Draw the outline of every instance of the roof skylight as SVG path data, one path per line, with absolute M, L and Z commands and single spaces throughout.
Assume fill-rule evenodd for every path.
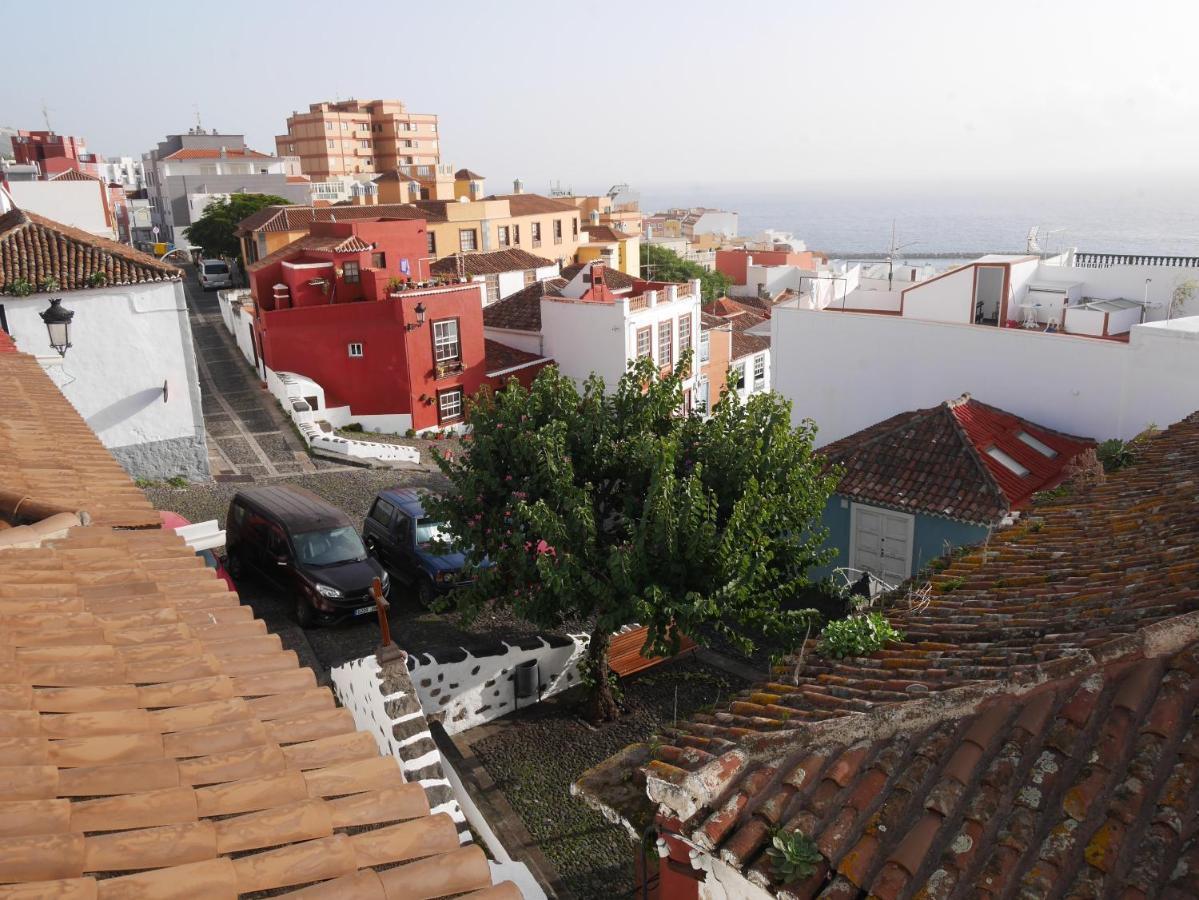
M 1016 435 L 1019 440 L 1028 446 L 1032 448 L 1047 458 L 1053 458 L 1058 455 L 1057 451 L 1026 432 L 1022 431 Z
M 991 447 L 986 451 L 987 455 L 998 462 L 1019 477 L 1023 477 L 1029 475 L 1029 470 L 1012 457 L 997 447 Z

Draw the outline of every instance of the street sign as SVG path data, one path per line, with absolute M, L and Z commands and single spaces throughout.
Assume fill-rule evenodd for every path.
M 153 237 L 157 237 L 159 234 L 159 227 L 155 225 L 151 229 Z

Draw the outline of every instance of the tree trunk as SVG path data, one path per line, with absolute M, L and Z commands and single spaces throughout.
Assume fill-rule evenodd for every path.
M 620 715 L 609 679 L 608 650 L 610 635 L 606 629 L 599 629 L 591 635 L 586 664 L 591 672 L 594 688 L 589 699 L 589 717 L 593 725 L 615 720 Z

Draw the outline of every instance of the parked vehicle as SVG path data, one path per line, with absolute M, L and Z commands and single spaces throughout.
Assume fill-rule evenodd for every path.
M 459 552 L 434 552 L 436 543 L 449 537 L 445 523 L 425 515 L 421 492 L 414 489 L 391 488 L 379 492 L 364 522 L 363 535 L 368 551 L 391 572 L 408 583 L 415 585 L 418 598 L 423 606 L 429 606 L 438 595 L 445 593 L 457 586 L 470 583 L 473 579 L 464 576 L 465 555 Z
M 228 264 L 222 260 L 202 259 L 198 266 L 198 272 L 199 282 L 203 290 L 207 291 L 217 289 L 233 287 L 231 274 Z
M 369 590 L 374 578 L 381 578 L 385 597 L 389 591 L 389 577 L 379 562 L 371 557 L 346 514 L 305 489 L 288 485 L 249 488 L 238 492 L 231 502 L 226 524 L 227 566 L 237 582 L 255 573 L 273 582 L 288 594 L 294 604 L 296 620 L 304 628 L 334 623 L 356 616 L 373 615 L 376 609 Z
M 193 526 L 184 516 L 171 511 L 160 511 L 159 516 L 164 530 L 172 530 L 180 533 L 208 567 L 214 569 L 219 578 L 225 582 L 230 591 L 236 591 L 235 583 L 214 551 L 225 542 L 225 532 L 221 531 L 214 520 Z M 210 525 L 210 528 L 202 529 L 203 525 Z

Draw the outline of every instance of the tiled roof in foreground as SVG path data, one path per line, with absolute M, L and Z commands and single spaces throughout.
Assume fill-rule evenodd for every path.
M 469 277 L 556 266 L 554 261 L 528 252 L 519 248 L 511 248 L 502 250 L 465 254 L 461 254 L 461 262 L 464 274 Z M 450 255 L 435 261 L 430 268 L 431 274 L 439 276 L 454 276 L 458 275 L 459 255 Z
M 43 217 L 31 212 L 15 208 L 0 216 L 0 294 L 11 293 L 11 285 L 20 280 L 27 281 L 34 289 L 50 278 L 57 282 L 59 291 L 79 291 L 92 288 L 182 279 L 179 269 L 131 247 Z M 96 278 L 103 279 L 97 284 L 89 283 Z
M 351 716 L 297 659 L 175 534 L 156 528 L 117 529 L 75 521 L 74 526 L 46 535 L 35 525 L 0 530 L 44 537 L 39 546 L 17 546 L 0 537 L 0 896 L 26 898 L 223 898 L 275 896 L 287 888 L 306 888 L 301 896 L 362 898 L 475 896 L 509 900 L 519 895 L 511 884 L 492 889 L 489 865 L 479 845 L 463 845 L 448 814 L 432 815 L 422 786 L 406 783 L 394 756 L 381 756 L 375 737 L 357 730 Z M 121 521 L 128 507 L 128 475 L 93 459 L 100 445 L 87 429 L 63 431 L 74 412 L 31 358 L 7 352 L 0 359 L 27 359 L 18 386 L 41 380 L 55 393 L 37 397 L 41 423 L 23 406 L 16 426 L 0 421 L 0 490 L 29 490 L 40 503 L 53 495 L 51 478 L 41 476 L 35 451 L 64 443 L 87 459 L 89 484 L 74 482 L 81 469 L 64 473 L 83 493 L 69 508 L 89 507 L 95 521 Z
M 580 786 L 593 800 L 612 806 L 621 794 L 606 776 L 640 769 L 646 791 L 695 843 L 773 894 L 790 897 L 898 897 L 1194 896 L 1199 870 L 1199 553 L 1199 413 L 1145 443 L 1136 463 L 1100 484 L 1034 509 L 1022 521 L 933 577 L 930 596 L 894 596 L 890 617 L 906 638 L 866 658 L 827 660 L 812 650 L 776 669 L 774 680 L 743 693 L 715 713 L 697 716 L 663 736 L 654 759 L 636 745 L 589 773 Z M 775 825 L 811 837 L 824 858 L 818 871 L 803 882 L 779 884 L 764 853 Z

